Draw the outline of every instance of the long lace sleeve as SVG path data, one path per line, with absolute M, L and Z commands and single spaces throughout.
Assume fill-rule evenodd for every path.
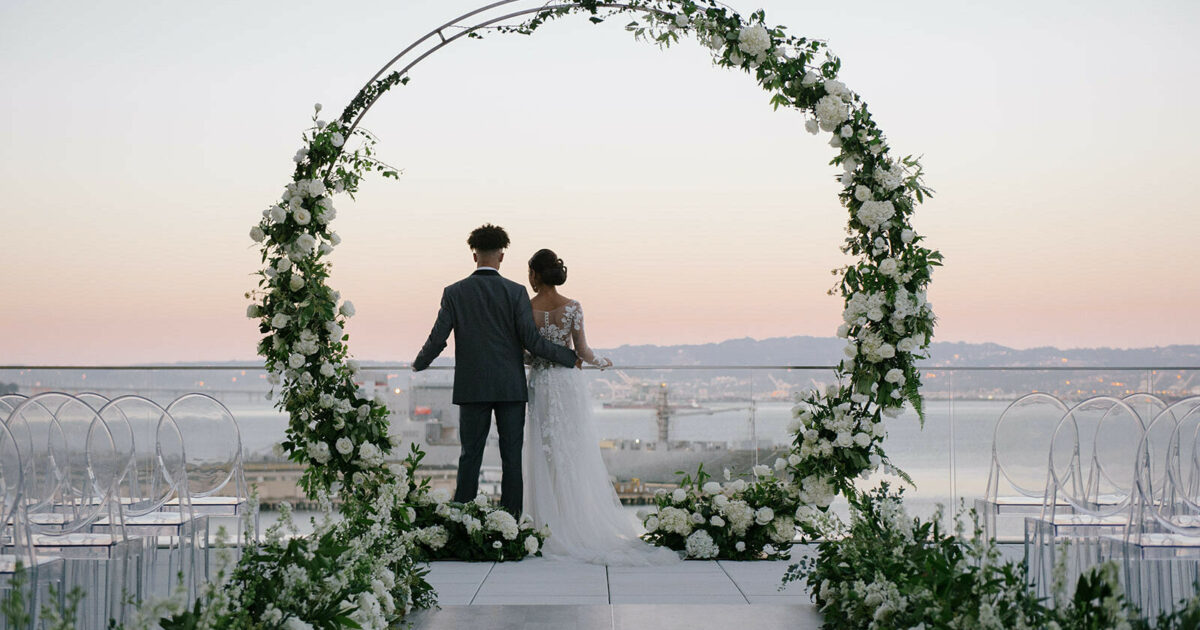
M 575 350 L 580 359 L 590 364 L 604 369 L 613 366 L 612 362 L 608 359 L 603 357 L 597 357 L 592 350 L 587 344 L 583 320 L 583 312 L 580 304 L 576 301 L 574 304 L 575 309 L 572 315 L 571 330 L 572 339 Z

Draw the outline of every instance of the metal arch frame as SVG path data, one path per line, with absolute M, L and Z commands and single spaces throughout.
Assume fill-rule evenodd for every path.
M 490 17 L 471 25 L 465 24 L 473 17 L 507 5 L 531 0 L 500 0 L 471 11 L 449 21 L 418 39 L 400 52 L 389 61 L 367 81 L 357 94 L 360 94 L 374 83 L 391 68 L 421 45 L 436 37 L 440 39 L 434 46 L 422 53 L 397 72 L 401 76 L 405 76 L 414 67 L 437 51 L 462 38 L 476 31 L 494 26 L 511 19 L 537 13 L 562 9 L 580 9 L 581 5 L 573 3 L 542 4 L 536 7 L 513 11 L 497 17 Z M 601 2 L 593 6 L 597 8 L 625 9 L 664 15 L 672 15 L 667 11 L 625 2 Z M 365 105 L 345 132 L 347 137 L 355 131 L 362 120 L 383 94 L 381 93 Z M 448 37 L 442 32 L 451 28 L 462 29 Z

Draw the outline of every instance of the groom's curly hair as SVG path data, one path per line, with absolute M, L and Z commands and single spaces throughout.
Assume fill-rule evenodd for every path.
M 509 237 L 503 228 L 490 224 L 486 224 L 472 231 L 467 241 L 470 248 L 478 252 L 486 252 L 499 251 L 507 248 L 510 243 Z

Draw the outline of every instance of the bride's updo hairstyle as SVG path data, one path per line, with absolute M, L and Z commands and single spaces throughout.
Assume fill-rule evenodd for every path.
M 534 272 L 542 284 L 553 286 L 560 286 L 564 284 L 567 278 L 567 268 L 562 260 L 550 249 L 541 249 L 532 256 L 528 263 L 530 270 Z

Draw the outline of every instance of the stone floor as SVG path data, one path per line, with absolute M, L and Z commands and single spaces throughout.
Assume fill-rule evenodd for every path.
M 743 627 L 770 628 L 819 628 L 821 621 L 804 588 L 795 582 L 780 590 L 781 579 L 789 562 L 688 561 L 671 567 L 608 567 L 569 561 L 534 558 L 515 563 L 432 562 L 429 580 L 439 594 L 440 609 L 416 612 L 410 619 L 416 630 L 439 630 L 455 628 L 524 629 L 557 628 L 585 630 L 653 628 L 657 630 Z

